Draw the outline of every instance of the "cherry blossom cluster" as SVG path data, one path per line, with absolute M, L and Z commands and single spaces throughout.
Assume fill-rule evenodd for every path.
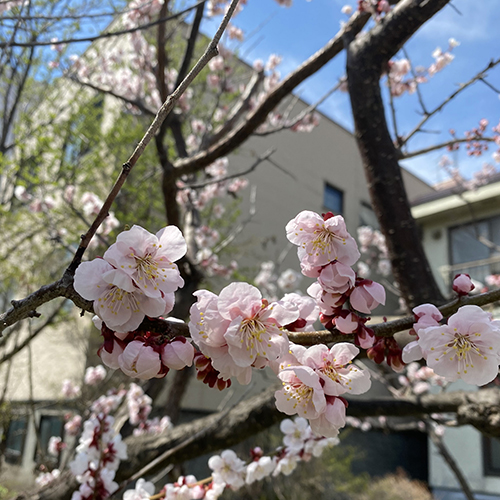
M 379 274 L 385 277 L 389 276 L 391 272 L 391 265 L 388 256 L 388 250 L 386 244 L 385 238 L 380 231 L 367 226 L 360 226 L 357 230 L 357 234 L 362 260 L 358 261 L 357 266 L 358 273 L 363 276 L 370 277 L 371 269 L 375 269 Z
M 424 358 L 428 366 L 438 375 L 442 376 L 448 381 L 455 381 L 459 378 L 470 384 L 481 385 L 487 384 L 497 377 L 500 360 L 500 322 L 492 319 L 491 315 L 475 305 L 467 305 L 459 308 L 457 312 L 448 318 L 447 324 L 440 324 L 442 316 L 438 309 L 430 304 L 424 304 L 412 310 L 418 320 L 412 328 L 418 339 L 405 346 L 403 353 L 403 360 L 407 363 Z
M 84 428 L 77 447 L 75 459 L 69 464 L 71 472 L 75 475 L 77 480 L 81 485 L 78 491 L 73 492 L 72 500 L 89 500 L 97 497 L 103 499 L 107 498 L 118 489 L 118 485 L 114 480 L 115 473 L 118 468 L 120 461 L 127 458 L 126 445 L 121 439 L 120 434 L 116 434 L 113 429 L 114 418 L 104 413 L 98 413 L 93 415 L 84 424 Z
M 193 347 L 189 340 L 184 337 L 177 337 L 171 340 L 155 332 L 139 330 L 123 333 L 112 331 L 103 322 L 95 321 L 100 327 L 104 342 L 99 349 L 98 353 L 104 363 L 111 369 L 119 369 L 128 376 L 144 380 L 164 377 L 170 369 L 180 370 L 187 366 L 191 366 L 195 352 Z
M 327 437 L 335 437 L 345 424 L 345 413 L 347 402 L 342 398 L 342 394 L 361 394 L 367 391 L 371 385 L 369 373 L 352 364 L 352 360 L 359 352 L 358 348 L 349 343 L 340 343 L 335 345 L 330 349 L 324 345 L 317 345 L 307 348 L 292 343 L 288 354 L 279 360 L 278 377 L 282 382 L 283 388 L 275 393 L 277 410 L 290 415 L 297 414 L 301 417 L 307 418 L 314 433 Z
M 289 340 L 283 328 L 299 319 L 299 310 L 296 306 L 279 302 L 268 303 L 262 296 L 258 289 L 246 283 L 233 283 L 223 289 L 218 296 L 206 290 L 200 290 L 194 293 L 198 301 L 191 307 L 189 327 L 191 336 L 203 354 L 210 358 L 212 366 L 219 372 L 218 378 L 225 380 L 235 376 L 241 384 L 249 384 L 252 374 L 252 367 L 262 368 L 288 353 Z
M 265 455 L 262 449 L 257 447 L 250 451 L 251 461 L 247 463 L 240 459 L 233 450 L 225 450 L 219 455 L 212 456 L 208 461 L 208 465 L 212 472 L 212 477 L 199 481 L 192 475 L 180 476 L 176 482 L 166 484 L 160 492 L 166 500 L 188 500 L 193 499 L 216 500 L 227 487 L 234 491 L 242 487 L 271 476 L 290 475 L 301 461 L 308 461 L 313 457 L 320 457 L 326 448 L 338 444 L 338 438 L 324 438 L 315 434 L 304 418 L 297 417 L 294 421 L 286 419 L 280 424 L 280 428 L 284 435 L 283 440 L 283 445 L 270 455 Z M 155 489 L 153 483 L 147 482 L 142 478 L 137 481 L 134 489 L 125 491 L 122 500 L 146 500 L 153 496 Z
M 497 167 L 489 163 L 484 163 L 481 169 L 473 173 L 472 179 L 468 180 L 463 177 L 458 168 L 452 168 L 453 162 L 447 155 L 443 155 L 437 164 L 447 172 L 455 185 L 461 187 L 466 190 L 476 190 L 477 188 L 490 182 L 493 176 L 498 173 Z M 448 148 L 459 149 L 459 144 L 454 144 Z M 443 183 L 443 187 L 447 186 Z
M 426 82 L 433 76 L 444 68 L 453 61 L 454 57 L 452 50 L 460 43 L 451 37 L 448 42 L 448 49 L 444 52 L 439 47 L 434 50 L 432 54 L 434 61 L 428 68 L 417 66 L 411 74 L 411 62 L 406 58 L 390 60 L 388 64 L 387 81 L 392 96 L 398 97 L 407 92 L 412 95 L 416 90 L 418 85 Z
M 127 407 L 129 415 L 129 422 L 136 427 L 133 432 L 134 435 L 155 434 L 160 434 L 165 430 L 172 427 L 171 419 L 166 415 L 160 419 L 157 417 L 150 419 L 148 417 L 152 409 L 152 400 L 149 396 L 145 394 L 142 388 L 136 384 L 131 383 L 126 396 Z
M 487 285 L 491 287 L 500 287 L 500 274 L 493 274 L 495 275 L 490 275 L 486 276 L 485 280 Z
M 104 202 L 94 193 L 90 192 L 84 192 L 80 196 L 76 197 L 76 189 L 74 185 L 68 184 L 63 187 L 57 186 L 49 193 L 36 190 L 32 192 L 28 192 L 24 186 L 18 184 L 14 189 L 14 196 L 21 202 L 26 205 L 29 211 L 34 214 L 49 214 L 67 204 L 71 206 L 74 211 L 79 212 L 86 217 L 92 217 L 98 214 Z M 96 248 L 99 243 L 98 235 L 104 237 L 108 236 L 120 223 L 111 210 L 104 221 L 100 226 L 89 244 L 89 248 Z M 63 239 L 69 231 L 63 227 L 57 230 L 57 234 L 53 236 L 53 239 Z
M 310 211 L 303 211 L 287 224 L 286 231 L 288 240 L 298 246 L 298 255 L 303 274 L 318 280 L 308 288 L 308 293 L 317 300 L 320 310 L 320 320 L 328 328 L 336 327 L 342 333 L 355 335 L 355 343 L 364 348 L 372 347 L 376 339 L 372 330 L 365 326 L 369 314 L 377 305 L 385 303 L 385 290 L 379 283 L 359 277 L 351 267 L 358 261 L 360 254 L 355 240 L 347 231 L 343 217 L 339 215 L 335 216 L 330 212 L 322 216 Z
M 377 22 L 386 14 L 390 11 L 391 8 L 389 2 L 386 0 L 358 0 L 358 12 L 369 12 Z M 350 7 L 345 5 L 342 9 L 342 13 L 350 14 L 349 10 L 344 7 Z
M 436 374 L 432 369 L 427 366 L 421 366 L 418 362 L 413 362 L 406 365 L 405 373 L 400 375 L 398 379 L 402 389 L 401 391 L 402 395 L 414 394 L 415 395 L 421 395 L 429 392 L 432 386 L 443 387 L 446 383 L 444 378 Z
M 82 263 L 75 273 L 74 288 L 82 297 L 93 301 L 96 314 L 96 326 L 100 328 L 105 341 L 98 353 L 105 364 L 112 369 L 119 368 L 129 376 L 144 379 L 163 376 L 171 369 L 181 369 L 192 364 L 194 349 L 187 339 L 182 337 L 171 340 L 165 339 L 163 335 L 138 329 L 145 316 L 156 317 L 168 314 L 173 309 L 175 289 L 185 284 L 174 262 L 185 255 L 186 243 L 179 229 L 174 226 L 167 226 L 154 235 L 139 226 L 134 226 L 129 230 L 121 233 L 114 244 L 106 251 L 103 257 Z
M 278 299 L 277 294 L 278 288 L 283 292 L 295 292 L 298 290 L 303 277 L 300 273 L 292 269 L 287 269 L 278 276 L 275 272 L 275 264 L 271 261 L 265 261 L 260 264 L 260 271 L 254 279 L 253 282 L 269 299 L 276 300 Z
M 102 258 L 80 264 L 75 274 L 74 283 L 75 290 L 85 299 L 93 301 L 96 315 L 104 321 L 108 327 L 119 333 L 126 333 L 137 328 L 146 315 L 156 317 L 166 314 L 172 310 L 174 302 L 174 293 L 177 288 L 183 286 L 184 282 L 174 262 L 184 256 L 187 250 L 186 243 L 179 229 L 174 226 L 167 226 L 154 235 L 139 226 L 135 225 L 129 230 L 121 233 L 114 244 L 107 250 Z

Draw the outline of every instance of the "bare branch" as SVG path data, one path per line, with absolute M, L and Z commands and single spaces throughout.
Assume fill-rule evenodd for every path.
M 95 36 L 78 38 L 73 38 L 58 40 L 57 44 L 63 45 L 82 42 L 92 42 L 96 40 L 114 37 L 145 30 L 149 28 L 177 18 L 197 8 L 201 4 L 205 3 L 206 0 L 201 0 L 194 5 L 165 18 L 161 18 L 146 24 L 127 29 L 110 32 L 105 32 Z M 14 41 L 0 43 L 0 48 L 4 48 L 8 46 L 15 47 L 25 47 L 46 46 L 53 45 L 54 41 L 43 41 L 21 42 Z
M 131 171 L 149 143 L 173 108 L 175 104 L 195 78 L 211 59 L 218 54 L 217 45 L 236 7 L 238 0 L 232 0 L 231 4 L 224 17 L 216 33 L 204 53 L 186 77 L 181 83 L 168 97 L 156 115 L 152 123 L 132 154 L 122 167 L 122 171 L 105 201 L 99 213 L 87 233 L 83 236 L 79 247 L 75 254 L 72 262 L 67 269 L 66 274 L 73 275 L 80 262 L 87 247 L 98 228 L 107 216 L 110 207 Z
M 247 169 L 241 172 L 232 174 L 222 178 L 218 178 L 209 180 L 205 182 L 188 184 L 180 189 L 200 189 L 212 184 L 220 183 L 236 178 L 243 176 L 251 172 L 256 169 L 258 165 L 264 161 L 269 159 L 271 155 L 276 152 L 276 148 L 272 148 L 257 158 L 253 164 Z
M 439 105 L 423 117 L 414 129 L 401 140 L 401 145 L 406 144 L 416 133 L 420 131 L 422 126 L 434 115 L 440 111 L 451 101 L 462 92 L 477 81 L 483 81 L 488 71 L 500 63 L 500 58 L 489 62 L 486 67 L 467 82 L 459 85 L 458 89 L 451 94 Z
M 465 138 L 455 139 L 442 143 L 431 146 L 417 150 L 409 152 L 400 152 L 399 159 L 406 159 L 429 153 L 430 152 L 449 147 L 458 144 L 472 142 L 495 142 L 495 138 L 491 137 L 481 137 L 483 136 L 475 138 Z
M 370 18 L 369 14 L 356 12 L 334 38 L 302 64 L 299 68 L 289 75 L 269 93 L 267 97 L 252 111 L 248 117 L 221 140 L 206 150 L 186 159 L 180 159 L 175 164 L 177 171 L 177 177 L 196 172 L 209 165 L 222 156 L 228 154 L 245 141 L 265 120 L 269 112 L 277 106 L 281 101 L 287 95 L 302 82 L 321 68 L 342 51 L 344 47 L 343 36 L 346 32 L 352 32 L 354 37 L 361 30 Z

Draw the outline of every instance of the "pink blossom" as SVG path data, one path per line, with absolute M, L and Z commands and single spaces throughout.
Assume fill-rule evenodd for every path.
M 94 367 L 88 367 L 86 370 L 84 380 L 85 384 L 90 385 L 95 385 L 105 379 L 107 373 L 105 369 L 102 365 L 98 365 Z
M 224 337 L 228 345 L 229 353 L 237 365 L 243 367 L 252 365 L 259 357 L 269 360 L 274 360 L 284 355 L 288 348 L 288 337 L 281 331 L 282 326 L 293 322 L 298 318 L 299 313 L 296 307 L 288 306 L 278 303 L 267 304 L 263 299 L 258 289 L 246 283 L 234 283 L 222 289 L 218 301 L 218 310 L 222 317 L 230 322 Z
M 336 260 L 348 266 L 352 265 L 359 259 L 360 255 L 355 241 L 347 231 L 343 217 L 339 215 L 330 217 L 325 220 L 319 215 L 310 211 L 303 211 L 286 225 L 287 238 L 294 244 L 299 246 L 298 255 L 300 261 L 313 266 L 323 266 Z
M 252 462 L 247 466 L 246 471 L 246 484 L 251 484 L 256 481 L 261 480 L 268 476 L 270 476 L 276 467 L 276 464 L 271 457 L 267 456 L 263 456 L 258 459 Z
M 155 485 L 151 482 L 146 482 L 143 478 L 139 478 L 137 482 L 134 489 L 125 491 L 123 495 L 123 500 L 148 500 L 153 495 L 155 491 Z
M 285 304 L 290 304 L 298 308 L 299 312 L 299 316 L 297 320 L 287 325 L 284 325 L 288 331 L 314 331 L 314 323 L 318 320 L 319 308 L 315 300 L 310 297 L 304 296 L 297 293 L 287 293 L 283 297 L 278 303 Z
M 402 359 L 404 363 L 410 363 L 422 359 L 423 353 L 418 341 L 412 341 L 406 345 L 403 349 L 402 354 Z
M 164 345 L 161 356 L 162 362 L 164 365 L 171 369 L 177 370 L 181 370 L 187 366 L 191 366 L 192 365 L 195 352 L 194 348 L 190 342 L 184 337 L 179 337 Z
M 216 455 L 211 457 L 208 462 L 208 465 L 213 472 L 212 475 L 214 483 L 224 483 L 230 486 L 234 489 L 238 489 L 245 484 L 244 477 L 245 469 L 245 465 L 243 461 L 239 459 L 233 450 L 224 450 L 220 456 Z
M 221 316 L 218 307 L 218 296 L 205 290 L 198 290 L 194 294 L 197 298 L 197 302 L 190 308 L 190 317 L 189 328 L 191 336 L 203 354 L 211 359 L 213 368 L 219 372 L 219 377 L 224 380 L 228 380 L 231 377 L 237 377 L 238 381 L 243 385 L 250 383 L 252 372 L 251 366 L 242 367 L 236 364 L 229 352 L 225 334 L 231 322 Z
M 356 286 L 350 296 L 350 302 L 352 307 L 356 310 L 369 315 L 374 308 L 381 304 L 385 304 L 386 295 L 385 294 L 385 289 L 379 283 L 368 280 L 364 280 L 360 285 Z
M 352 359 L 359 354 L 359 349 L 350 343 L 337 343 L 330 350 L 326 345 L 319 344 L 306 349 L 300 357 L 300 362 L 314 369 L 321 379 L 323 389 L 326 395 L 331 396 L 339 396 L 344 393 L 355 394 L 361 394 L 367 392 L 371 385 L 369 372 L 362 370 L 355 365 L 351 363 Z
M 347 334 L 352 333 L 358 329 L 359 323 L 359 319 L 354 313 L 349 313 L 344 317 L 340 315 L 335 317 L 335 320 L 334 320 L 336 328 L 341 332 Z
M 75 416 L 65 423 L 64 428 L 66 433 L 69 435 L 73 436 L 77 435 L 80 430 L 82 422 L 82 417 L 79 415 L 75 415 Z
M 346 410 L 346 406 L 341 399 L 334 397 L 328 397 L 325 411 L 318 416 L 318 418 L 312 419 L 309 420 L 312 431 L 319 436 L 330 437 L 335 437 L 338 435 L 339 429 L 345 426 Z
M 356 276 L 351 267 L 341 263 L 342 262 L 335 261 L 322 268 L 319 276 L 318 281 L 324 291 L 331 293 L 344 293 L 354 286 Z
M 454 277 L 452 289 L 460 296 L 468 295 L 475 287 L 469 275 L 467 274 L 459 274 Z
M 171 303 L 164 302 L 167 297 L 152 297 L 148 296 L 135 286 L 130 276 L 120 270 L 116 269 L 104 259 L 96 259 L 89 262 L 82 262 L 76 271 L 74 281 L 74 288 L 83 298 L 94 301 L 94 311 L 106 324 L 111 329 L 118 332 L 126 332 L 136 330 L 146 315 L 153 317 L 157 317 L 166 313 L 166 309 L 173 307 L 173 299 Z
M 66 448 L 66 444 L 63 442 L 61 437 L 57 436 L 51 436 L 49 440 L 48 447 L 48 453 L 52 455 L 57 457 L 61 451 L 65 448 Z
M 157 298 L 176 291 L 178 287 L 182 287 L 184 282 L 174 262 L 184 256 L 187 250 L 187 246 L 180 230 L 175 226 L 168 226 L 161 229 L 155 236 L 140 226 L 134 225 L 130 230 L 122 232 L 117 238 L 116 243 L 109 248 L 104 255 L 104 259 L 133 279 L 134 283 L 146 296 Z
M 62 387 L 61 391 L 63 395 L 67 398 L 74 398 L 80 396 L 81 392 L 81 388 L 70 380 L 69 379 L 65 379 L 62 383 Z
M 297 365 L 293 365 L 283 369 L 279 372 L 278 377 L 283 383 L 283 388 L 275 393 L 276 405 L 278 410 L 288 415 L 298 414 L 300 417 L 311 419 L 317 418 L 326 411 L 326 397 L 318 374 L 311 367 Z
M 308 422 L 305 418 L 298 417 L 293 420 L 289 419 L 286 419 L 281 422 L 280 427 L 281 432 L 284 434 L 283 443 L 285 446 L 288 454 L 299 454 L 304 447 L 306 441 L 312 437 L 312 432 Z
M 118 360 L 119 356 L 122 354 L 124 349 L 120 343 L 115 340 L 109 345 L 109 344 L 105 342 L 98 351 L 98 354 L 105 365 L 109 368 L 115 370 L 121 367 L 120 366 Z M 111 347 L 111 352 L 107 351 Z
M 498 366 L 500 362 L 500 328 L 497 322 L 491 320 L 491 316 L 479 307 L 472 305 L 467 305 L 462 307 L 448 319 L 448 325 L 428 327 L 419 331 L 418 343 L 421 348 L 429 366 L 438 374 L 451 381 L 461 378 L 468 383 L 479 385 L 483 385 L 493 380 L 498 374 Z
M 144 380 L 150 379 L 155 377 L 160 373 L 161 367 L 160 355 L 151 347 L 146 345 L 141 341 L 136 340 L 129 343 L 120 356 L 119 355 L 118 361 L 121 369 L 126 375 Z

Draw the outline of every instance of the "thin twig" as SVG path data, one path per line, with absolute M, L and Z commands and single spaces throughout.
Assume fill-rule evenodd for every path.
M 428 153 L 434 151 L 452 146 L 456 144 L 472 142 L 495 142 L 495 137 L 480 137 L 476 138 L 472 137 L 473 138 L 459 138 L 417 150 L 409 152 L 400 152 L 399 157 L 401 159 L 406 159 L 411 158 Z
M 197 8 L 199 4 L 203 4 L 206 0 L 201 0 L 192 6 L 170 16 L 158 19 L 149 23 L 132 28 L 111 32 L 106 32 L 99 35 L 88 37 L 63 39 L 56 42 L 59 45 L 64 45 L 73 43 L 88 42 L 92 42 L 96 40 L 114 37 L 147 29 L 157 25 L 177 18 Z M 53 45 L 55 41 L 46 41 L 20 42 L 13 41 L 9 42 L 0 43 L 0 48 L 4 48 L 8 46 L 17 47 L 29 47 Z
M 221 178 L 212 179 L 205 182 L 199 183 L 187 184 L 178 190 L 193 189 L 201 189 L 209 185 L 221 183 L 226 181 L 246 175 L 254 170 L 264 161 L 269 159 L 271 155 L 276 152 L 276 148 L 272 148 L 257 158 L 255 162 L 247 169 L 241 172 L 228 175 L 228 176 Z
M 87 233 L 83 236 L 79 247 L 70 265 L 66 271 L 71 277 L 80 263 L 84 253 L 87 247 L 98 228 L 107 216 L 110 208 L 112 204 L 132 169 L 135 165 L 149 143 L 173 108 L 175 104 L 195 78 L 213 57 L 215 57 L 218 53 L 217 45 L 238 3 L 238 0 L 232 0 L 231 4 L 224 17 L 217 31 L 204 53 L 189 73 L 177 88 L 170 94 L 157 113 L 152 123 L 130 157 L 123 165 L 122 171 L 105 201 L 99 213 Z
M 485 68 L 468 81 L 460 85 L 458 89 L 451 94 L 439 105 L 431 111 L 424 116 L 412 131 L 405 137 L 401 141 L 401 146 L 407 143 L 416 133 L 420 131 L 421 127 L 434 115 L 440 111 L 451 101 L 458 95 L 467 88 L 476 82 L 483 79 L 488 71 L 500 63 L 500 59 L 496 59 L 491 61 Z

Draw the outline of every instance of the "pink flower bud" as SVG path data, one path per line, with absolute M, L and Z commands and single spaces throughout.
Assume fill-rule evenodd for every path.
M 454 277 L 453 283 L 453 290 L 460 296 L 466 295 L 472 291 L 475 287 L 471 280 L 470 276 L 467 274 L 459 274 Z
M 337 329 L 341 332 L 346 334 L 353 333 L 358 327 L 358 317 L 350 312 L 344 319 L 342 316 L 337 316 L 335 319 L 335 325 Z
M 353 291 L 350 297 L 350 301 L 353 308 L 365 314 L 370 314 L 372 310 L 380 304 L 385 304 L 386 295 L 383 286 L 376 282 L 365 280 L 366 284 L 358 285 Z
M 194 348 L 190 342 L 184 337 L 177 337 L 177 338 L 165 345 L 162 352 L 161 358 L 164 365 L 171 369 L 177 370 L 181 370 L 187 366 L 191 366 L 192 365 L 195 352 Z
M 113 341 L 112 348 L 111 352 L 108 352 L 106 348 L 106 344 L 103 344 L 99 350 L 98 349 L 98 354 L 105 365 L 110 368 L 115 370 L 121 367 L 118 360 L 119 356 L 123 353 L 124 349 L 121 346 L 117 341 Z
M 140 341 L 133 341 L 127 345 L 123 352 L 118 358 L 118 362 L 121 369 L 126 375 L 144 380 L 154 378 L 161 371 L 161 363 L 159 354 L 151 347 L 146 345 Z

